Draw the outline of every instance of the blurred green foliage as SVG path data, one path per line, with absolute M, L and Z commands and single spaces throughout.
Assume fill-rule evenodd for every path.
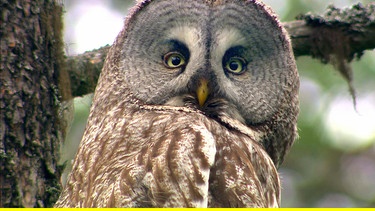
M 365 124 L 372 124 L 373 132 L 367 139 L 367 144 L 354 149 L 348 147 L 340 140 L 333 140 L 335 136 L 327 123 L 327 118 L 330 110 L 338 98 L 343 99 L 348 103 L 352 103 L 346 82 L 332 66 L 323 64 L 309 57 L 299 57 L 297 62 L 301 80 L 300 102 L 301 108 L 298 127 L 300 136 L 292 148 L 280 170 L 283 185 L 282 202 L 282 207 L 375 207 L 375 120 Z M 369 51 L 358 61 L 354 61 L 351 65 L 354 70 L 354 85 L 357 90 L 358 99 L 364 98 L 361 102 L 369 103 L 375 111 L 375 51 Z M 322 13 L 330 2 L 315 0 L 289 0 L 285 1 L 267 0 L 265 2 L 275 9 L 282 21 L 291 21 L 299 14 L 309 12 Z M 82 135 L 90 104 L 90 97 L 75 100 L 76 112 L 69 139 L 64 149 L 65 155 L 61 160 L 72 159 Z M 112 9 L 125 14 L 126 8 L 134 1 L 111 0 Z M 357 2 L 355 1 L 333 1 L 334 5 L 339 7 L 348 6 Z M 359 102 L 357 109 L 359 115 L 366 115 Z M 76 4 L 68 1 L 68 10 Z M 355 112 L 354 106 L 346 112 Z M 366 4 L 374 1 L 359 1 Z M 353 141 L 358 141 L 353 137 L 347 137 Z M 346 115 L 345 112 L 339 115 Z M 69 23 L 65 23 L 68 28 Z

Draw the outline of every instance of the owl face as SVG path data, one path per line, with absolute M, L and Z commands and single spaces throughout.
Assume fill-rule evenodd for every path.
M 296 81 L 297 74 L 289 41 L 285 34 L 284 30 L 268 10 L 264 9 L 260 3 L 248 3 L 240 0 L 207 2 L 202 0 L 195 1 L 191 0 L 184 1 L 174 0 L 156 0 L 141 4 L 143 12 L 135 14 L 128 20 L 123 39 L 120 63 L 120 73 L 125 79 L 124 87 L 140 102 L 153 105 L 187 106 L 198 109 L 213 117 L 219 117 L 225 115 L 238 120 L 248 125 L 256 125 L 269 120 L 284 107 L 288 100 L 291 91 L 290 84 Z

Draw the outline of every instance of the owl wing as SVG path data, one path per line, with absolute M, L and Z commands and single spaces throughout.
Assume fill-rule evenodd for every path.
M 256 143 L 248 137 L 241 134 L 234 137 L 227 136 L 223 136 L 216 141 L 217 152 L 214 165 L 211 170 L 210 182 L 211 206 L 214 207 L 279 207 L 280 201 L 280 183 L 277 171 L 272 161 L 264 150 Z

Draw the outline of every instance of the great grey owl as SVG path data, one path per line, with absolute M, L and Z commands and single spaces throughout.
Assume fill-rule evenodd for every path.
M 290 41 L 285 30 L 269 8 L 257 0 L 148 0 L 137 3 L 125 21 L 124 29 L 119 34 L 108 55 L 96 89 L 88 122 L 67 183 L 55 207 L 278 207 L 280 203 L 280 184 L 277 169 L 296 136 L 296 124 L 298 112 L 298 96 L 299 80 Z

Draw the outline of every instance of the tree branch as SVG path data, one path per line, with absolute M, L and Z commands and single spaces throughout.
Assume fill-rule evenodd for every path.
M 323 16 L 311 14 L 301 15 L 295 21 L 283 23 L 291 38 L 295 56 L 311 56 L 318 59 L 324 63 L 332 63 L 348 82 L 351 93 L 355 103 L 355 93 L 352 84 L 352 71 L 349 64 L 354 58 L 360 58 L 365 50 L 375 49 L 375 2 L 366 6 L 359 4 L 353 5 L 351 8 L 339 9 L 331 5 Z M 72 87 L 72 93 L 74 97 L 88 94 L 93 92 L 107 53 L 110 46 L 106 46 L 99 49 L 87 52 L 76 56 L 68 57 L 68 65 Z
M 347 81 L 349 86 L 349 90 L 353 98 L 354 106 L 356 105 L 356 97 L 355 90 L 352 83 L 353 79 L 353 72 L 349 63 L 355 58 L 360 58 L 366 50 L 375 48 L 375 3 L 364 6 L 360 3 L 346 9 L 340 9 L 333 6 L 329 6 L 326 12 L 323 16 L 311 14 L 301 15 L 296 18 L 300 20 L 284 24 L 290 35 L 292 40 L 295 56 L 308 55 L 319 59 L 324 63 L 331 63 L 341 74 Z
M 343 10 L 330 6 L 323 16 L 311 14 L 302 15 L 298 16 L 296 21 L 284 23 L 284 26 L 289 33 L 292 40 L 294 52 L 296 57 L 306 55 L 322 59 L 322 63 L 329 61 L 329 54 L 341 54 L 350 62 L 355 56 L 360 57 L 363 53 L 364 50 L 375 48 L 375 4 L 370 4 L 365 7 L 361 4 L 357 4 L 349 8 Z
M 67 67 L 69 71 L 71 88 L 73 97 L 82 96 L 94 92 L 96 85 L 108 51 L 111 46 L 107 45 L 106 46 L 90 51 L 88 51 L 82 54 L 74 56 L 67 57 Z

